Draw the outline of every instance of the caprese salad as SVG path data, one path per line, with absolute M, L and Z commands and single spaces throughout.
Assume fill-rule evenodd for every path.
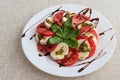
M 93 22 L 91 22 L 89 17 L 85 15 L 81 14 L 72 13 L 68 11 L 58 11 L 52 16 L 48 17 L 42 22 L 37 26 L 36 31 L 35 37 L 38 44 L 37 45 L 38 50 L 39 50 L 42 55 L 50 54 L 51 58 L 57 62 L 59 64 L 64 66 L 68 66 L 73 64 L 77 61 L 80 60 L 78 61 L 84 60 L 91 57 L 95 52 L 97 43 L 98 37 L 96 30 L 95 30 Z

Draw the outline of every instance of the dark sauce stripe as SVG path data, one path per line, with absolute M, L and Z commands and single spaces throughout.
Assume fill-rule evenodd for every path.
M 90 18 L 92 13 L 92 9 L 88 8 L 86 8 L 82 10 L 77 14 L 81 14 L 86 15 L 89 11 L 89 18 Z
M 99 18 L 94 18 L 90 20 L 90 21 L 94 23 L 94 27 L 96 28 L 99 22 Z
M 109 28 L 111 29 L 108 29 L 98 34 L 101 35 L 99 36 L 106 34 L 104 33 L 113 29 L 114 28 Z

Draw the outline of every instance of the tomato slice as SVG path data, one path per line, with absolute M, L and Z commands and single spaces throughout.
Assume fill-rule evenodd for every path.
M 57 44 L 48 44 L 46 47 L 47 52 L 51 52 L 52 51 L 56 48 Z
M 84 15 L 76 14 L 76 15 L 72 17 L 72 25 L 75 30 L 77 26 L 77 25 L 81 23 L 86 20 L 90 20 L 89 19 L 88 17 Z
M 88 20 L 89 20 L 89 17 L 85 15 L 83 15 L 79 14 L 81 15 L 83 19 Z
M 42 23 L 38 25 L 37 30 L 38 34 L 42 35 L 43 36 L 54 36 L 55 33 L 49 29 L 46 28 L 44 23 Z
M 43 22 L 42 22 L 36 27 L 39 28 L 45 27 L 45 23 Z
M 72 17 L 72 25 L 75 30 L 77 28 L 75 27 L 83 21 L 84 20 L 81 20 L 80 16 L 76 14 L 76 15 Z
M 45 45 L 37 44 L 37 47 L 40 52 L 42 52 L 43 56 L 44 55 L 52 51 L 56 48 L 57 45 L 55 44 L 49 44 Z
M 45 54 L 44 45 L 42 45 L 38 43 L 37 46 L 38 50 L 44 54 Z
M 78 59 L 78 52 L 75 48 L 71 48 L 70 47 L 69 52 L 65 57 L 65 58 L 60 60 L 56 60 L 58 64 L 62 65 L 63 66 L 68 66 L 74 64 Z
M 63 17 L 64 11 L 60 11 L 56 13 L 53 18 L 54 23 L 59 24 L 57 25 L 62 26 L 62 21 L 61 21 Z
M 46 28 L 42 28 L 41 27 L 37 28 L 37 30 L 38 34 L 42 35 L 45 31 L 46 32 L 47 29 Z
M 49 30 L 46 31 L 41 34 L 44 36 L 54 36 L 55 33 L 53 31 Z
M 85 26 L 81 28 L 80 31 L 81 34 L 85 33 L 85 32 L 93 34 L 96 38 L 97 40 L 98 38 L 97 32 L 94 30 L 95 29 L 90 26 Z
M 79 36 L 78 35 L 77 40 L 82 39 L 84 39 L 88 41 L 90 45 L 91 50 L 88 57 L 86 58 L 90 58 L 95 52 L 96 48 L 96 46 L 93 40 L 90 38 L 86 36 Z

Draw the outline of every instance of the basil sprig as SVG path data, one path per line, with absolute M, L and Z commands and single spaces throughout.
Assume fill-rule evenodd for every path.
M 73 30 L 72 25 L 72 20 L 70 17 L 63 25 L 61 28 L 59 25 L 55 24 L 52 25 L 51 28 L 53 31 L 54 33 L 55 31 L 56 35 L 49 39 L 48 43 L 51 44 L 59 43 L 62 42 L 66 42 L 64 43 L 68 44 L 69 47 L 76 48 L 78 46 L 78 42 L 77 42 L 76 38 L 79 34 L 79 30 Z

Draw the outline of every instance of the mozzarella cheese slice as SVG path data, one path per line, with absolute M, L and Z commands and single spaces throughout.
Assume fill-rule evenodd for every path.
M 94 35 L 90 33 L 87 33 L 84 35 L 92 39 L 93 40 L 96 45 L 97 43 L 97 39 Z
M 48 43 L 47 42 L 51 36 L 43 36 L 40 40 L 40 44 L 44 45 Z
M 78 59 L 81 60 L 82 60 L 86 59 L 89 55 L 90 51 L 88 52 L 84 52 L 80 51 L 82 52 L 78 52 Z M 86 45 L 87 44 L 89 49 L 90 49 L 90 45 L 88 41 L 84 39 L 80 39 L 79 41 L 78 39 L 78 50 L 80 46 L 85 40 Z
M 89 21 L 85 21 L 84 23 L 80 23 L 77 27 L 79 29 L 80 29 L 85 26 L 89 26 L 94 27 L 94 24 L 93 23 Z
M 83 27 L 81 23 L 76 27 L 79 29 L 81 29 Z
M 86 21 L 83 23 L 89 26 L 94 27 L 94 24 L 90 21 Z
M 66 11 L 63 15 L 62 21 L 63 23 L 67 21 L 69 18 L 70 17 L 74 16 L 75 13 L 71 13 L 68 11 Z M 66 16 L 67 14 L 67 18 Z
M 50 53 L 51 56 L 54 60 L 63 59 L 65 55 L 67 55 L 69 51 L 69 48 L 67 44 L 62 42 L 63 43 L 59 43 L 55 49 Z
M 35 37 L 36 41 L 39 42 L 40 40 L 40 35 L 37 33 L 36 32 Z
M 62 20 L 63 23 L 67 21 L 68 19 L 69 18 L 63 17 Z
M 52 17 L 48 17 L 47 19 L 46 17 L 45 24 L 47 28 L 50 28 L 53 22 L 53 21 Z

